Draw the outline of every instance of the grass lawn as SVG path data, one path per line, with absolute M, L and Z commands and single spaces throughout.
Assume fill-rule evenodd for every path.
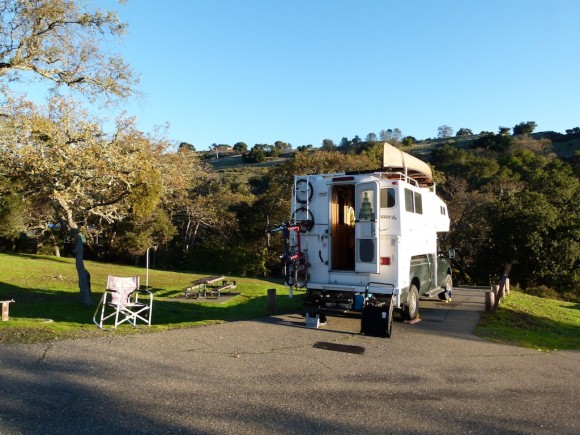
M 277 288 L 277 312 L 290 312 L 300 310 L 303 292 L 297 292 L 293 298 L 288 298 L 288 290 L 281 281 L 231 277 L 225 278 L 237 280 L 237 288 L 233 291 L 234 297 L 208 301 L 201 299 L 195 301 L 176 298 L 191 281 L 206 275 L 149 270 L 149 284 L 154 294 L 152 325 L 135 328 L 129 325 L 121 325 L 115 330 L 99 330 L 92 321 L 94 310 L 103 293 L 108 275 L 141 277 L 141 283 L 145 284 L 146 269 L 87 261 L 85 264 L 91 275 L 94 307 L 88 308 L 80 304 L 77 275 L 73 259 L 47 256 L 0 254 L 0 301 L 13 299 L 15 303 L 10 303 L 10 319 L 0 323 L 0 343 L 31 343 L 70 338 L 84 338 L 115 334 L 123 334 L 151 332 L 267 316 L 267 289 Z
M 123 325 L 116 329 L 99 330 L 92 321 L 95 307 L 87 308 L 80 304 L 76 270 L 73 259 L 47 256 L 0 254 L 0 301 L 14 299 L 15 303 L 10 304 L 10 321 L 0 321 L 0 343 L 30 343 L 72 338 L 84 338 L 113 335 L 151 332 L 262 317 L 267 315 L 267 289 L 276 287 L 278 312 L 296 312 L 302 307 L 302 291 L 290 299 L 286 288 L 281 281 L 231 277 L 225 278 L 237 280 L 236 296 L 219 300 L 188 300 L 177 298 L 192 281 L 205 275 L 149 270 L 149 282 L 155 296 L 152 327 Z M 580 349 L 580 304 L 536 297 L 513 291 L 503 300 L 496 314 L 484 313 L 475 333 L 489 340 L 531 348 L 547 350 Z M 86 267 L 90 271 L 95 306 L 102 295 L 108 275 L 141 277 L 141 284 L 145 283 L 145 269 L 86 261 Z
M 508 297 L 502 299 L 499 309 L 496 313 L 484 313 L 476 331 L 478 336 L 494 341 L 542 350 L 565 350 L 580 349 L 580 303 L 575 303 L 537 297 L 518 292 L 512 291 Z

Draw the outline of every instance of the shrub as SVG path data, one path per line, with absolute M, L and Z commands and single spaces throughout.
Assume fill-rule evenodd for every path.
M 544 298 L 554 299 L 559 300 L 561 299 L 561 295 L 553 289 L 544 285 L 540 285 L 538 286 L 530 286 L 523 290 L 527 294 Z

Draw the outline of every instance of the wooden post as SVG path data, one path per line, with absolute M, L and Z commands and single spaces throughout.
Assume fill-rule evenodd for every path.
M 509 278 L 506 278 L 504 293 L 506 296 L 510 294 L 510 282 Z
M 485 292 L 485 311 L 488 312 L 492 312 L 495 300 L 495 292 L 492 290 Z
M 7 300 L 5 301 L 0 301 L 0 302 L 2 305 L 2 309 L 1 320 L 4 321 L 8 321 L 9 319 L 9 304 L 12 302 L 14 302 L 14 300 Z
M 267 302 L 268 314 L 270 315 L 274 315 L 277 313 L 276 300 L 276 290 L 275 288 L 273 289 L 268 289 L 267 294 Z
M 503 276 L 502 277 L 499 287 L 497 296 L 494 302 L 493 309 L 494 313 L 497 310 L 500 300 L 504 293 L 505 286 L 508 279 L 508 276 L 511 269 L 511 265 L 510 263 L 506 263 Z

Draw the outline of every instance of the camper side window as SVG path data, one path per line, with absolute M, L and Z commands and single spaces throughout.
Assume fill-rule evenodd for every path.
M 413 213 L 421 214 L 423 213 L 422 202 L 422 196 L 420 193 L 411 191 L 410 189 L 405 189 L 405 207 L 406 211 Z
M 414 199 L 415 213 L 420 214 L 424 213 L 423 212 L 422 205 L 422 197 L 420 193 L 415 192 L 414 195 Z
M 414 210 L 413 201 L 413 192 L 409 189 L 405 189 L 405 208 L 407 212 L 411 212 L 411 214 Z
M 395 189 L 393 188 L 384 188 L 380 190 L 380 207 L 383 208 L 391 208 L 395 206 Z

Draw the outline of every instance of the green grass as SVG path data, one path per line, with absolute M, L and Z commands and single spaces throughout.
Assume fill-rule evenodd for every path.
M 575 350 L 580 349 L 580 304 L 533 296 L 513 291 L 506 298 L 502 299 L 499 309 L 494 313 L 484 313 L 481 321 L 476 329 L 476 335 L 493 341 L 542 350 Z
M 277 288 L 277 312 L 292 312 L 300 309 L 302 303 L 301 292 L 292 298 L 288 298 L 288 289 L 279 281 L 232 277 L 225 278 L 237 280 L 236 296 L 229 298 L 224 302 L 198 300 L 194 301 L 176 298 L 191 281 L 205 276 L 199 274 L 149 270 L 149 284 L 155 294 L 152 327 L 123 325 L 115 330 L 99 330 L 92 321 L 94 310 L 103 293 L 108 275 L 141 277 L 141 283 L 145 284 L 145 269 L 88 261 L 84 263 L 91 276 L 94 305 L 91 309 L 80 304 L 77 276 L 73 259 L 47 256 L 0 254 L 0 301 L 13 299 L 15 303 L 10 303 L 10 316 L 8 321 L 0 322 L 0 343 L 30 343 L 72 338 L 85 338 L 106 335 L 152 332 L 262 317 L 267 315 L 267 289 Z
M 177 297 L 190 282 L 204 275 L 198 274 L 149 270 L 149 283 L 155 295 L 152 327 L 123 325 L 116 329 L 99 330 L 92 322 L 94 307 L 88 308 L 80 304 L 76 271 L 73 259 L 45 256 L 0 254 L 0 301 L 14 299 L 16 303 L 10 304 L 10 319 L 6 322 L 0 321 L 0 343 L 32 343 L 63 339 L 84 338 L 113 335 L 152 332 L 262 317 L 267 315 L 267 289 L 277 288 L 277 305 L 279 313 L 299 311 L 302 303 L 301 292 L 291 300 L 284 285 L 279 281 L 229 277 L 237 281 L 236 295 L 224 302 L 187 301 Z M 543 350 L 568 349 L 580 349 L 580 304 L 536 297 L 513 291 L 503 300 L 498 311 L 492 314 L 484 313 L 475 333 L 489 340 Z M 143 285 L 145 281 L 145 269 L 86 261 L 86 266 L 90 273 L 95 305 L 102 295 L 108 275 L 127 276 L 140 276 Z

